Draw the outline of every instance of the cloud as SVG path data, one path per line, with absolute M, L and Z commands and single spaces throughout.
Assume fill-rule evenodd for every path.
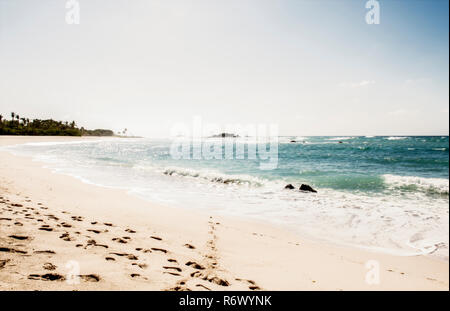
M 364 87 L 373 84 L 375 84 L 375 81 L 373 80 L 362 80 L 364 81 L 356 82 L 347 82 L 339 84 L 340 87 L 351 88 L 355 88 Z

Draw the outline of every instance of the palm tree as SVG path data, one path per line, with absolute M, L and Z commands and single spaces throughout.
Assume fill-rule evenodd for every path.
M 4 116 L 0 115 L 0 124 L 2 121 L 3 117 Z
M 11 112 L 12 121 L 14 121 L 15 115 L 15 113 L 13 112 Z
M 26 118 L 21 118 L 20 120 L 22 121 L 23 125 L 26 125 Z

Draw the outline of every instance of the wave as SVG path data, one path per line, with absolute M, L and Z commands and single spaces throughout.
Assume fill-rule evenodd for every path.
M 353 137 L 336 137 L 332 138 L 329 139 L 327 140 L 336 141 L 349 140 L 355 138 Z
M 213 171 L 201 170 L 197 170 L 175 167 L 171 167 L 163 170 L 163 175 L 173 176 L 177 176 L 194 178 L 198 178 L 212 182 L 224 184 L 242 185 L 252 187 L 260 187 L 264 185 L 264 181 L 260 179 L 251 176 L 245 175 L 231 175 L 223 174 Z
M 408 137 L 392 136 L 385 139 L 390 140 L 400 140 L 407 139 Z
M 52 142 L 41 142 L 25 143 L 20 145 L 25 146 L 49 146 L 68 145 L 76 145 L 81 144 L 94 143 L 103 142 L 109 139 L 101 139 L 99 140 L 80 140 L 72 141 Z
M 387 174 L 383 175 L 385 183 L 396 189 L 412 191 L 420 191 L 433 194 L 448 195 L 449 193 L 449 180 L 442 178 L 428 178 L 413 176 L 402 176 Z

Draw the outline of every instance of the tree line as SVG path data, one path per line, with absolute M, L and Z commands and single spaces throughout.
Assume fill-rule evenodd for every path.
M 11 112 L 11 119 L 7 119 L 2 115 L 0 115 L 0 135 L 21 135 L 44 136 L 113 136 L 114 132 L 110 130 L 104 129 L 87 130 L 82 127 L 78 128 L 75 121 L 69 122 L 56 121 L 51 119 L 42 120 L 40 119 L 31 119 L 22 117 L 18 114 Z

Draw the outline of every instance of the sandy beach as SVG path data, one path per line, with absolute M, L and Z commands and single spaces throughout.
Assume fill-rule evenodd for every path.
M 137 198 L 121 190 L 89 185 L 69 176 L 54 173 L 38 162 L 26 157 L 19 157 L 0 150 L 0 290 L 445 290 L 449 290 L 449 263 L 425 256 L 403 257 L 332 245 L 303 238 L 285 229 L 258 222 L 160 205 Z M 99 138 L 59 137 L 20 137 L 0 136 L 0 146 L 41 141 L 64 141 Z M 366 283 L 366 277 L 371 268 L 366 263 L 379 263 L 379 282 L 372 284 Z

